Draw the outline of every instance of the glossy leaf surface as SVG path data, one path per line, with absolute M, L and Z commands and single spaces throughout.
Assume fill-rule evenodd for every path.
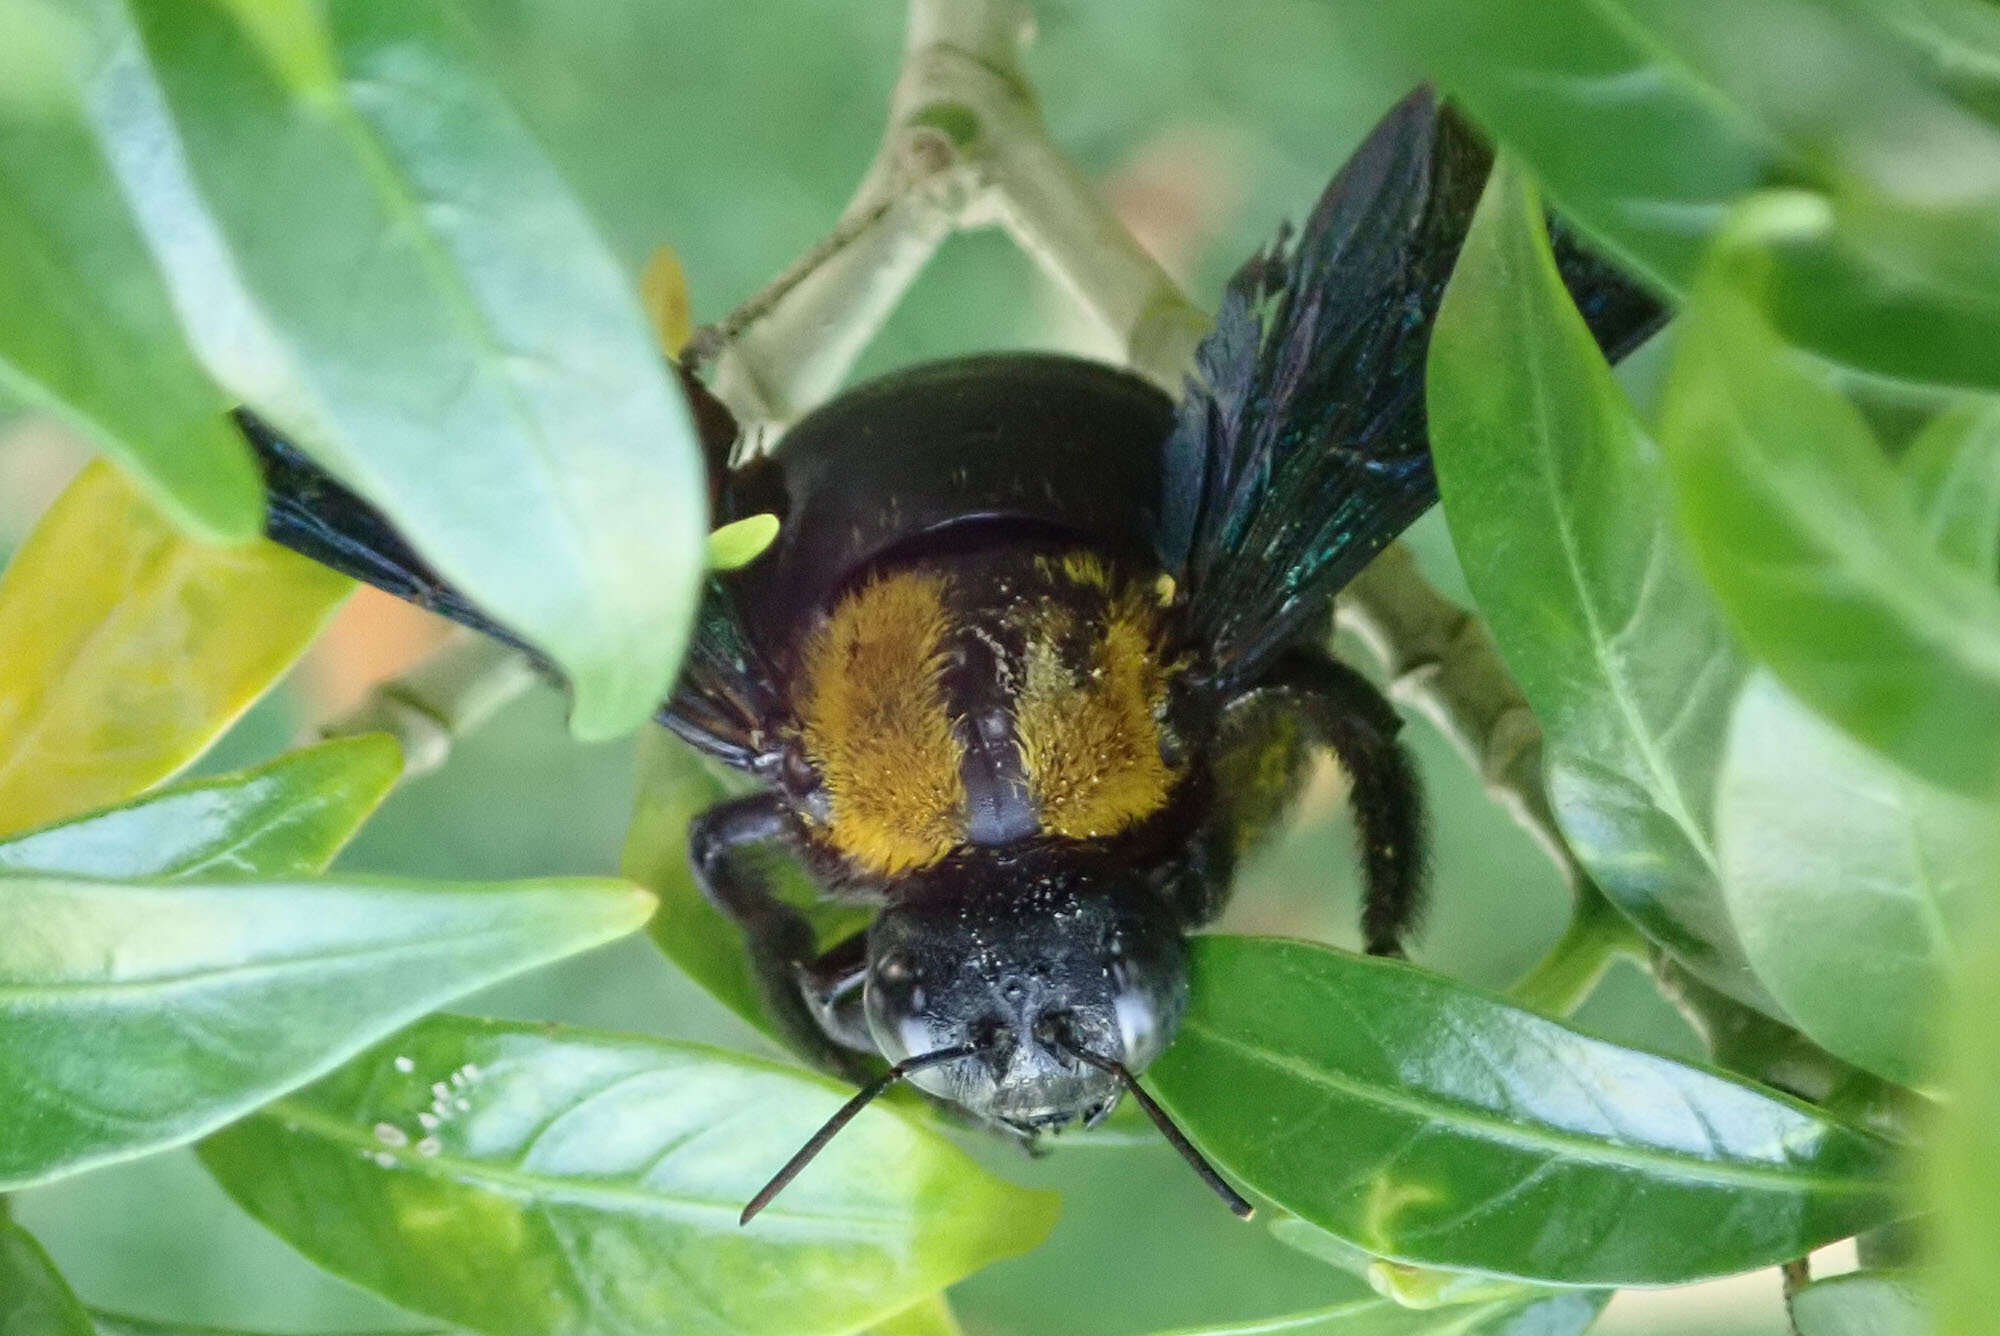
M 1804 1285 L 1790 1300 L 1791 1319 L 1797 1336 L 1930 1336 L 1935 1330 L 1933 1306 L 1914 1275 L 1890 1272 L 1858 1271 Z
M 184 1143 L 327 1071 L 368 1044 L 456 996 L 632 931 L 644 921 L 652 898 L 621 883 L 577 879 L 479 885 L 350 882 L 125 884 L 23 876 L 0 878 L 0 1102 L 7 1133 L 0 1137 L 0 1187 L 17 1187 Z
M 88 1315 L 36 1241 L 23 1228 L 0 1216 L 0 1332 L 7 1336 L 96 1336 Z
M 349 590 L 352 582 L 264 540 L 226 549 L 199 544 L 182 536 L 109 465 L 89 466 L 57 500 L 0 576 L 0 767 L 0 833 L 16 831 L 121 800 L 169 776 L 196 757 L 291 666 Z
M 95 127 L 205 360 L 220 381 L 392 518 L 446 578 L 561 666 L 576 692 L 572 729 L 586 739 L 625 733 L 649 716 L 672 681 L 702 573 L 706 486 L 687 410 L 663 365 L 626 278 L 579 206 L 483 74 L 441 6 L 285 0 L 251 6 L 212 0 L 90 0 L 100 47 L 91 82 Z
M 1599 886 L 1647 932 L 1714 986 L 1766 1010 L 1776 1010 L 1741 954 L 1721 896 L 1711 820 L 1714 783 L 1730 709 L 1746 667 L 1675 531 L 1661 462 L 1561 284 L 1547 242 L 1541 205 L 1520 168 L 1503 158 L 1492 178 L 1444 299 L 1429 353 L 1427 406 L 1436 466 L 1452 537 L 1480 610 L 1545 732 L 1549 795 L 1571 846 Z
M 1760 239 L 1786 232 L 1813 208 L 1792 195 L 1757 200 L 1730 232 L 1687 311 L 1662 410 L 1662 431 L 1683 522 L 1700 565 L 1742 639 L 1800 698 L 1913 773 L 1961 790 L 1988 794 L 2000 786 L 2000 590 L 1933 547 L 1914 496 L 1879 447 L 1858 410 L 1817 372 L 1784 347 L 1755 304 L 1767 269 Z
M 168 297 L 89 132 L 65 53 L 82 36 L 72 17 L 56 5 L 24 0 L 0 10 L 0 278 L 0 385 L 25 404 L 50 411 L 153 484 L 154 497 L 178 524 L 209 540 L 242 541 L 261 529 L 261 491 L 247 447 L 226 418 L 227 402 L 184 343 Z
M 1151 1070 L 1156 1091 L 1193 1138 L 1239 1181 L 1316 1225 L 1380 1257 L 1566 1285 L 1671 1284 L 1768 1265 L 1888 1220 L 1897 1209 L 1888 1147 L 1781 1096 L 1700 1068 L 1612 1045 L 1409 966 L 1300 942 L 1205 936 L 1194 943 L 1194 999 L 1178 1040 Z
M 0 874 L 36 873 L 110 879 L 221 879 L 303 875 L 322 871 L 394 784 L 403 769 L 399 746 L 385 734 L 372 734 L 334 740 L 287 754 L 254 769 L 176 785 L 135 801 L 0 842 Z
M 1904 1085 L 1928 1086 L 1933 1075 L 1936 1010 L 1952 988 L 1959 950 L 2000 866 L 2000 813 L 1916 779 L 1844 735 L 1763 676 L 1742 696 L 1733 721 L 1720 794 L 1719 838 L 1728 903 L 1758 973 L 1802 1031 L 1838 1057 Z
M 1381 1297 L 1347 1301 L 1316 1310 L 1249 1322 L 1179 1330 L 1162 1336 L 1325 1336 L 1578 1336 L 1590 1326 L 1603 1306 L 1604 1296 L 1582 1292 L 1548 1295 L 1542 1297 L 1484 1302 L 1429 1309 L 1411 1309 Z
M 950 1143 L 880 1107 L 863 1112 L 749 1228 L 736 1223 L 742 1205 L 848 1092 L 774 1064 L 665 1041 L 435 1015 L 316 1085 L 280 1101 L 203 1143 L 204 1163 L 243 1207 L 320 1265 L 408 1307 L 493 1336 L 575 1336 L 608 1330 L 801 1336 L 851 1331 L 895 1314 L 971 1270 L 1039 1243 L 1054 1219 L 1054 1199 L 991 1178 Z

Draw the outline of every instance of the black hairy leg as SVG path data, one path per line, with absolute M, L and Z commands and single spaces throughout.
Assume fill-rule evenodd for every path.
M 1402 720 L 1379 690 L 1360 673 L 1319 648 L 1290 650 L 1273 663 L 1257 690 L 1281 692 L 1304 717 L 1315 737 L 1332 751 L 1351 779 L 1350 806 L 1354 816 L 1365 887 L 1361 927 L 1365 949 L 1372 955 L 1402 957 L 1404 938 L 1417 928 L 1424 907 L 1425 829 L 1422 788 L 1412 758 L 1396 740 Z
M 830 1072 L 858 1081 L 872 1074 L 858 1054 L 834 1042 L 816 1016 L 806 990 L 820 975 L 814 932 L 803 912 L 779 898 L 745 855 L 759 848 L 794 844 L 797 835 L 795 814 L 774 794 L 756 793 L 722 802 L 695 817 L 688 828 L 688 851 L 694 878 L 705 899 L 741 929 L 760 994 L 786 1040 L 800 1054 Z

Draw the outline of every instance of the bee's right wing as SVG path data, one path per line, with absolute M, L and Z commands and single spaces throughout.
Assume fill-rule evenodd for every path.
M 563 680 L 547 656 L 493 618 L 438 574 L 375 507 L 352 491 L 247 410 L 237 410 L 236 419 L 253 448 L 263 474 L 267 496 L 266 533 L 274 541 L 334 569 L 520 650 L 554 681 Z M 689 648 L 673 693 L 657 714 L 660 722 L 697 747 L 732 765 L 749 769 L 763 752 L 777 697 L 770 670 L 746 634 L 730 594 L 718 579 L 707 581 Z M 719 481 L 736 429 L 726 410 L 697 385 L 689 385 L 713 481 Z
M 1432 323 L 1491 166 L 1491 151 L 1470 125 L 1423 87 L 1401 101 L 1371 133 L 1325 191 L 1294 246 L 1285 238 L 1244 266 L 1232 280 L 1169 439 L 1157 545 L 1166 568 L 1188 592 L 1191 629 L 1224 689 L 1254 682 L 1263 668 L 1323 621 L 1338 590 L 1437 499 L 1423 408 L 1424 365 Z M 1610 264 L 1584 251 L 1560 224 L 1553 234 L 1559 268 L 1587 323 L 1614 362 L 1663 323 L 1665 309 Z

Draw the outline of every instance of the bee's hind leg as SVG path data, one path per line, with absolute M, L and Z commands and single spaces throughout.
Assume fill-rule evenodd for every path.
M 1395 739 L 1402 722 L 1391 704 L 1365 676 L 1318 648 L 1291 650 L 1275 663 L 1259 688 L 1283 691 L 1294 701 L 1320 741 L 1332 751 L 1351 779 L 1350 805 L 1354 816 L 1365 883 L 1361 929 L 1369 954 L 1401 957 L 1404 938 L 1416 928 L 1424 909 L 1425 831 L 1422 789 L 1413 760 Z

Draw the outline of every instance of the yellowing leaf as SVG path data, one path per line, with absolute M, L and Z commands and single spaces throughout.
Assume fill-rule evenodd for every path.
M 89 466 L 55 504 L 0 577 L 0 833 L 19 830 L 118 801 L 161 781 L 196 757 L 289 668 L 352 586 L 349 580 L 264 541 L 222 549 L 186 540 L 109 465 Z

